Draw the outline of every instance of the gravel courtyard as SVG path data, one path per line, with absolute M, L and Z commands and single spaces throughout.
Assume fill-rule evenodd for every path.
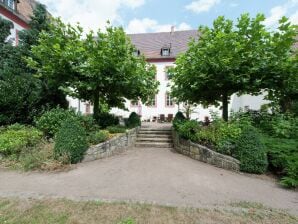
M 134 201 L 153 203 L 164 205 L 206 207 L 234 202 L 244 201 L 257 202 L 275 208 L 288 210 L 293 214 L 298 214 L 298 192 L 280 188 L 274 181 L 236 173 L 217 168 L 207 164 L 196 161 L 167 149 L 143 148 L 134 148 L 121 154 L 108 158 L 78 165 L 75 169 L 67 172 L 55 173 L 22 173 L 4 170 L 0 170 L 0 197 L 11 197 L 9 196 L 40 198 L 45 197 L 64 198 L 80 200 Z

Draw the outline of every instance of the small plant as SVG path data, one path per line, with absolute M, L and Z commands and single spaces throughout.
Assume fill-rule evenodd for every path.
M 177 124 L 177 130 L 179 135 L 183 138 L 188 140 L 197 141 L 197 138 L 196 133 L 199 132 L 200 128 L 201 128 L 198 122 L 194 120 L 186 120 L 186 121 L 178 123 Z
M 17 124 L 15 125 L 9 126 L 8 128 L 0 133 L 0 153 L 6 155 L 10 155 L 14 154 L 18 155 L 24 148 L 36 145 L 41 139 L 42 137 L 42 133 L 38 130 L 35 128 Z
M 241 164 L 240 165 L 240 169 L 245 172 L 252 173 L 264 173 L 267 169 L 268 164 L 266 151 L 264 146 L 262 142 L 261 143 L 260 135 L 258 132 L 258 130 L 252 127 L 247 127 L 242 131 L 241 135 L 236 142 L 236 145 L 234 153 L 234 157 L 235 157 L 240 160 Z
M 68 162 L 72 163 L 76 163 L 80 162 L 83 158 L 86 151 L 88 147 L 87 141 L 86 132 L 79 122 L 72 119 L 67 119 L 69 120 L 65 120 L 62 124 L 61 127 L 57 133 L 55 140 L 55 144 L 54 148 L 55 158 L 58 159 L 61 157 L 68 158 Z
M 133 128 L 141 125 L 141 121 L 139 115 L 138 115 L 134 112 L 132 112 L 129 117 L 126 121 L 126 126 L 129 128 Z
M 124 220 L 123 220 L 118 223 L 119 224 L 136 224 L 136 223 L 133 219 L 129 218 Z
M 113 134 L 118 133 L 125 133 L 126 132 L 126 128 L 122 126 L 110 126 L 106 128 L 109 132 L 109 133 Z
M 186 119 L 182 112 L 180 111 L 178 111 L 175 116 L 173 120 L 173 126 L 176 130 L 177 128 L 177 127 L 179 124 L 180 123 L 184 122 Z
M 108 127 L 109 126 L 115 126 L 119 125 L 119 118 L 118 118 L 114 115 L 107 113 L 103 113 L 99 114 L 99 116 L 97 120 L 97 122 L 100 127 L 100 128 L 104 129 Z
M 105 130 L 99 130 L 101 131 L 93 132 L 90 134 L 89 133 L 88 140 L 89 144 L 94 145 L 107 141 L 109 138 L 109 132 Z
M 40 118 L 36 120 L 36 127 L 44 133 L 44 135 L 51 138 L 55 136 L 55 135 L 61 127 L 62 124 L 65 120 L 73 118 L 74 120 L 76 116 L 77 116 L 75 112 L 71 110 L 67 110 L 59 108 L 56 108 L 51 110 L 44 113 Z

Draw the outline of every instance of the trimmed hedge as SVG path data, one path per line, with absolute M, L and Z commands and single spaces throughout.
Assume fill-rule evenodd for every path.
M 129 128 L 134 128 L 141 125 L 141 121 L 139 115 L 138 115 L 134 112 L 132 112 L 129 117 L 126 121 L 126 126 Z
M 260 137 L 261 137 L 258 131 L 258 130 L 253 127 L 246 127 L 246 128 L 242 130 L 242 132 L 240 136 L 236 142 L 236 145 L 234 153 L 236 158 L 241 162 L 240 166 L 240 170 L 245 172 L 261 174 L 266 172 L 268 164 L 266 151 L 265 147 L 261 141 Z
M 108 127 L 109 126 L 114 126 L 119 125 L 119 117 L 118 119 L 115 115 L 107 113 L 103 113 L 99 114 L 99 116 L 97 120 L 97 124 L 101 127 L 100 128 L 104 129 Z
M 79 122 L 72 119 L 67 119 L 62 123 L 61 127 L 57 133 L 56 135 L 55 142 L 54 150 L 55 158 L 57 159 L 61 157 L 64 159 L 64 162 L 76 163 L 80 162 L 83 158 L 85 153 L 88 148 L 87 138 L 86 136 L 86 132 Z
M 107 131 L 110 131 L 108 132 L 112 134 L 119 133 L 125 133 L 126 132 L 126 128 L 122 126 L 109 126 L 108 128 L 107 126 Z

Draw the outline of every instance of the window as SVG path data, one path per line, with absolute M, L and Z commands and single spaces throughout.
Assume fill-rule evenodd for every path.
M 174 102 L 170 94 L 171 93 L 166 93 L 166 106 L 169 107 L 173 107 L 174 106 Z
M 4 2 L 4 4 L 8 7 L 13 10 L 15 10 L 15 0 L 3 0 L 0 2 Z
M 162 48 L 161 51 L 161 56 L 170 56 L 170 48 Z
M 169 69 L 173 67 L 174 66 L 166 66 L 165 69 L 165 80 L 169 80 Z
M 148 101 L 147 106 L 152 107 L 156 107 L 156 96 L 153 97 Z
M 139 104 L 140 103 L 136 100 L 132 100 L 131 103 L 131 107 L 137 107 Z
M 90 114 L 90 110 L 91 112 L 90 107 L 90 103 L 87 103 L 86 105 L 86 109 L 85 113 L 88 114 Z

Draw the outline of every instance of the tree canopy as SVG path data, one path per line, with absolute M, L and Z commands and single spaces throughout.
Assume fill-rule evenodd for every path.
M 250 18 L 249 14 L 242 14 L 235 25 L 232 20 L 225 19 L 222 15 L 214 21 L 212 28 L 199 26 L 199 37 L 192 40 L 189 44 L 189 48 L 186 53 L 180 56 L 176 62 L 176 66 L 171 72 L 171 78 L 173 82 L 172 89 L 172 94 L 181 102 L 197 103 L 206 106 L 213 105 L 217 106 L 221 104 L 223 113 L 223 119 L 228 120 L 228 104 L 231 96 L 235 93 L 240 94 L 244 93 L 257 94 L 264 90 L 274 90 L 277 96 L 277 89 L 281 88 L 275 82 L 282 82 L 289 77 L 288 68 L 293 66 L 291 58 L 290 50 L 295 40 L 295 26 L 290 25 L 286 18 L 281 18 L 279 27 L 276 31 L 270 32 L 263 24 L 265 18 L 263 14 L 259 14 L 254 18 Z
M 155 78 L 156 70 L 154 66 L 146 62 L 144 57 L 137 57 L 134 53 L 135 49 L 122 28 L 113 27 L 108 24 L 105 32 L 100 30 L 95 34 L 91 31 L 84 38 L 83 30 L 79 25 L 75 26 L 67 25 L 57 19 L 52 22 L 50 30 L 40 35 L 39 44 L 32 49 L 33 54 L 36 59 L 32 58 L 28 59 L 29 64 L 34 68 L 38 70 L 39 75 L 60 84 L 60 87 L 69 94 L 83 100 L 92 102 L 94 106 L 94 117 L 97 118 L 100 112 L 100 102 L 107 104 L 111 107 L 117 106 L 123 108 L 125 99 L 141 99 L 145 102 L 148 98 L 156 93 L 158 84 Z

